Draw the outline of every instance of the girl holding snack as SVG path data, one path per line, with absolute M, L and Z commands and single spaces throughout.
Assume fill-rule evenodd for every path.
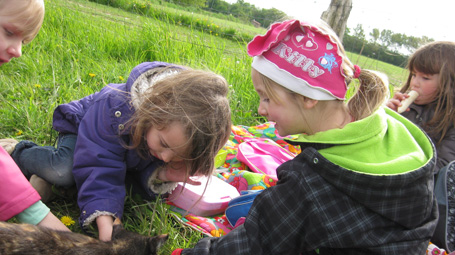
M 429 136 L 435 145 L 437 153 L 437 162 L 435 171 L 437 171 L 455 160 L 455 109 L 455 42 L 441 41 L 436 41 L 423 46 L 410 56 L 407 66 L 409 73 L 408 79 L 400 91 L 395 93 L 393 99 L 388 101 L 387 106 L 392 109 L 397 110 L 404 100 L 408 98 L 410 92 L 418 94 L 418 97 L 410 104 L 408 109 L 401 113 L 405 117 L 423 129 Z
M 252 68 L 252 79 L 254 87 L 260 98 L 258 113 L 275 123 L 280 137 L 298 133 L 298 138 L 288 142 L 301 146 L 302 152 L 296 157 L 277 168 L 278 181 L 276 185 L 265 190 L 256 197 L 244 224 L 220 238 L 207 237 L 199 241 L 194 248 L 174 250 L 173 254 L 362 254 L 424 254 L 437 222 L 437 206 L 433 196 L 433 170 L 435 163 L 435 154 L 433 145 L 425 133 L 411 122 L 383 105 L 388 95 L 388 83 L 378 72 L 361 69 L 351 63 L 334 32 L 325 24 L 314 24 L 293 20 L 273 24 L 265 35 L 255 37 L 248 45 L 248 54 L 253 57 Z M 346 92 L 354 79 L 358 80 L 358 87 L 352 97 L 346 102 Z
M 437 175 L 435 186 L 436 197 L 439 205 L 439 222 L 432 239 L 433 243 L 449 251 L 455 251 L 455 197 L 453 191 L 455 187 L 455 106 L 455 42 L 443 41 L 435 41 L 423 46 L 410 56 L 407 66 L 410 73 L 405 84 L 386 105 L 392 109 L 397 110 L 399 106 L 405 104 L 409 99 L 409 94 L 414 93 L 418 95 L 415 99 L 401 114 L 422 128 L 429 136 L 435 145 L 437 153 L 437 164 L 434 170 Z

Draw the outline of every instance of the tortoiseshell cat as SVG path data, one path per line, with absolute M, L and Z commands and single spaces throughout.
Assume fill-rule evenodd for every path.
M 49 255 L 122 255 L 126 254 L 131 255 L 155 255 L 162 244 L 167 240 L 168 236 L 164 235 L 153 237 L 144 236 L 124 229 L 120 223 L 115 223 L 112 236 L 112 241 L 108 242 L 103 242 L 99 240 L 79 233 L 58 231 L 27 224 L 19 224 L 0 222 L 0 255 L 38 254 Z

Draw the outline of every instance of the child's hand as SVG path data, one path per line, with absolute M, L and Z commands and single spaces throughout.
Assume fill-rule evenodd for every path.
M 185 182 L 189 184 L 195 185 L 199 185 L 202 183 L 199 181 L 194 180 L 189 176 L 187 176 L 187 169 L 186 165 L 183 161 L 181 162 L 172 162 L 171 164 L 167 164 L 165 168 L 161 170 L 158 174 L 158 179 L 164 181 L 181 182 Z
M 401 101 L 409 97 L 409 95 L 401 93 L 402 92 L 396 92 L 393 97 L 393 98 L 389 100 L 386 104 L 386 106 L 395 111 L 397 111 L 398 107 L 402 106 Z

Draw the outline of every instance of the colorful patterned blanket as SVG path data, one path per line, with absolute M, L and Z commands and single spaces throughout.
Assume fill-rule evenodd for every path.
M 246 165 L 238 160 L 236 156 L 238 151 L 238 147 L 245 139 L 258 138 L 267 138 L 273 140 L 285 149 L 295 154 L 300 153 L 300 147 L 288 144 L 282 137 L 278 135 L 273 122 L 269 122 L 256 126 L 233 126 L 230 138 L 220 153 L 216 161 L 217 167 L 217 175 L 213 178 L 219 178 L 233 186 L 240 192 L 246 190 L 263 190 L 276 184 L 276 177 L 257 173 L 251 172 Z M 203 217 L 189 213 L 187 211 L 176 206 L 170 202 L 167 202 L 170 210 L 176 219 L 185 225 L 190 227 L 208 236 L 220 237 L 230 232 L 233 228 L 229 223 L 224 214 L 207 217 Z M 294 139 L 294 135 L 285 138 Z

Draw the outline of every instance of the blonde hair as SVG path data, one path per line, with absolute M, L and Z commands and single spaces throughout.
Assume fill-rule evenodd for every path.
M 388 80 L 386 76 L 378 72 L 370 70 L 362 69 L 358 77 L 358 86 L 355 87 L 353 96 L 347 101 L 347 107 L 350 114 L 355 120 L 359 120 L 369 116 L 379 108 L 385 101 L 389 95 Z M 333 30 L 325 23 L 321 21 L 320 24 L 316 25 L 320 30 L 329 35 L 332 40 L 338 45 L 340 55 L 343 60 L 341 68 L 345 76 L 346 84 L 350 85 L 354 78 L 355 69 L 354 65 L 347 56 L 343 46 Z M 280 104 L 277 97 L 274 93 L 272 87 L 273 86 L 278 84 L 260 73 L 265 87 L 265 92 L 270 99 Z M 285 88 L 289 93 L 298 95 L 290 90 Z
M 191 176 L 198 174 L 208 176 L 212 174 L 215 165 L 214 160 L 218 152 L 225 144 L 230 136 L 231 128 L 231 115 L 228 98 L 228 84 L 223 77 L 214 73 L 207 71 L 168 67 L 160 70 L 158 74 L 172 69 L 177 73 L 158 81 L 151 87 L 144 92 L 142 101 L 131 120 L 132 134 L 132 147 L 138 149 L 139 153 L 144 157 L 148 156 L 148 147 L 144 137 L 151 127 L 162 130 L 175 121 L 183 125 L 188 142 L 187 147 L 188 155 L 178 155 L 184 158 L 189 170 L 187 174 Z
M 426 44 L 413 53 L 408 60 L 407 68 L 410 72 L 407 80 L 405 84 L 401 89 L 403 93 L 408 91 L 412 77 L 412 73 L 416 71 L 430 75 L 439 74 L 438 88 L 436 100 L 430 104 L 435 105 L 435 111 L 432 119 L 428 122 L 424 124 L 422 128 L 429 134 L 437 134 L 441 133 L 441 136 L 437 142 L 439 144 L 443 139 L 450 127 L 455 125 L 455 111 L 453 110 L 455 106 L 455 42 L 445 41 L 439 41 Z
M 12 22 L 17 23 L 25 24 L 22 32 L 24 36 L 24 43 L 28 43 L 34 39 L 38 33 L 42 25 L 44 18 L 45 9 L 43 0 L 0 0 L 0 15 L 12 17 Z M 4 8 L 7 3 L 11 4 L 7 7 L 15 6 L 12 8 Z

